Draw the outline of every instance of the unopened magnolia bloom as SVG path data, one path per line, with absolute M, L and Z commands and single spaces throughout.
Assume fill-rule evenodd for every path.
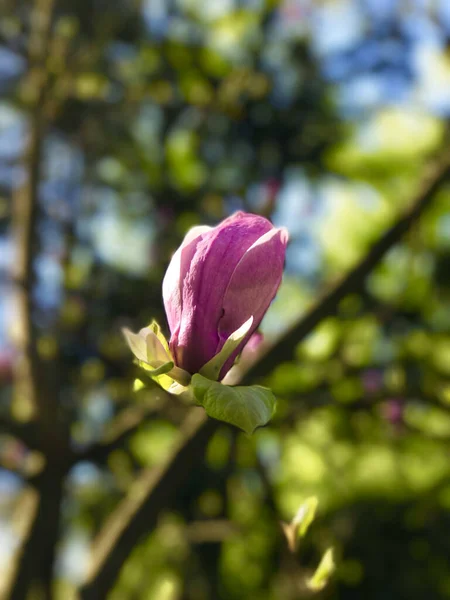
M 239 211 L 215 227 L 201 226 L 195 227 L 189 231 L 171 261 L 163 281 L 163 297 L 171 335 L 169 346 L 176 365 L 192 374 L 197 373 L 219 353 L 230 336 L 239 329 L 246 333 L 221 367 L 219 379 L 222 379 L 259 325 L 281 283 L 288 235 L 286 230 L 275 227 L 263 217 Z

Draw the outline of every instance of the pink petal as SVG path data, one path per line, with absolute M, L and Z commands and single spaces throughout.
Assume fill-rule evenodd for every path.
M 182 286 L 184 278 L 189 269 L 191 261 L 197 246 L 203 235 L 212 229 L 210 226 L 197 226 L 190 229 L 187 233 L 182 243 L 173 256 L 171 260 L 163 280 L 162 289 L 165 308 L 170 330 L 173 335 L 181 321 L 182 305 Z
M 275 296 L 281 282 L 285 257 L 285 251 L 288 240 L 287 230 L 273 228 L 262 236 L 248 249 L 239 262 L 230 280 L 223 298 L 223 315 L 219 322 L 219 349 L 234 330 L 251 316 L 253 316 L 253 324 L 250 332 L 224 366 L 222 373 L 222 377 L 232 365 L 236 357 L 241 351 L 259 325 L 270 304 Z

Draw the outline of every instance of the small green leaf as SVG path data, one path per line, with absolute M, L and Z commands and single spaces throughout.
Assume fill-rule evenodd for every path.
M 329 548 L 324 554 L 320 562 L 320 563 L 312 577 L 306 581 L 306 585 L 311 591 L 316 592 L 320 591 L 325 587 L 336 568 L 333 556 L 333 549 Z
M 304 537 L 309 527 L 314 520 L 316 511 L 318 506 L 318 498 L 313 496 L 306 499 L 304 503 L 300 506 L 297 512 L 292 521 L 292 524 L 296 526 L 297 530 L 297 536 Z
M 300 506 L 295 516 L 289 523 L 281 522 L 281 526 L 286 538 L 290 551 L 294 553 L 297 551 L 299 539 L 300 538 L 305 536 L 309 527 L 314 519 L 318 504 L 318 500 L 317 497 L 308 497 Z
M 230 356 L 242 341 L 250 330 L 253 322 L 253 316 L 251 316 L 245 323 L 229 336 L 220 352 L 217 354 L 207 363 L 200 369 L 200 374 L 209 379 L 214 381 L 218 380 L 222 367 Z
M 145 384 L 141 379 L 137 378 L 136 378 L 133 383 L 133 391 L 136 392 L 140 391 L 140 390 L 145 388 Z
M 258 427 L 266 424 L 272 417 L 275 411 L 276 399 L 270 389 L 260 386 L 243 386 L 231 387 L 208 379 L 199 374 L 193 374 L 191 384 L 194 395 L 199 404 L 203 406 L 208 416 L 234 425 L 242 429 L 247 433 L 252 433 Z

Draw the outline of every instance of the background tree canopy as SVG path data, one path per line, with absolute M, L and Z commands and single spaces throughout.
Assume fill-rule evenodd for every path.
M 450 198 L 447 118 L 450 112 L 450 3 L 445 0 L 70 0 L 2 0 L 0 18 L 0 597 L 5 599 L 286 600 L 311 596 L 304 583 L 328 547 L 333 546 L 338 570 L 318 597 L 334 599 L 435 600 L 450 598 Z M 269 384 L 279 400 L 274 421 L 251 436 L 214 421 L 157 388 L 132 393 L 135 368 L 120 331 L 124 325 L 136 331 L 155 318 L 165 324 L 160 285 L 170 257 L 191 225 L 215 224 L 238 209 L 258 213 L 289 229 L 291 239 L 283 284 L 261 327 L 269 350 L 242 374 L 245 382 Z M 319 498 L 318 514 L 296 553 L 290 552 L 279 521 L 289 522 L 310 495 Z

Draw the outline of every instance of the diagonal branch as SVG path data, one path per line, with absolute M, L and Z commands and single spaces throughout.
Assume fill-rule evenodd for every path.
M 123 564 L 140 538 L 150 532 L 156 524 L 160 512 L 173 498 L 198 460 L 203 456 L 207 443 L 220 424 L 206 417 L 205 413 L 194 408 L 185 427 L 181 432 L 179 441 L 166 463 L 157 471 L 144 471 L 130 489 L 127 495 L 108 519 L 95 541 L 92 551 L 92 560 L 86 581 L 80 592 L 80 600 L 92 600 L 105 597 L 113 585 Z M 258 362 L 252 365 L 241 378 L 241 383 L 247 384 L 269 372 L 278 363 L 291 358 L 295 348 L 322 320 L 335 312 L 339 302 L 349 294 L 361 289 L 367 277 L 387 253 L 403 236 L 431 202 L 435 193 L 450 175 L 450 156 L 446 156 L 437 164 L 433 165 L 426 175 L 419 191 L 413 199 L 408 210 L 376 241 L 363 259 L 340 281 L 323 296 L 292 329 L 270 348 Z
M 408 209 L 372 246 L 362 260 L 339 281 L 323 296 L 313 306 L 286 334 L 268 349 L 266 353 L 244 374 L 243 381 L 247 383 L 270 372 L 275 365 L 291 359 L 298 344 L 324 319 L 334 314 L 340 302 L 349 294 L 360 291 L 367 277 L 396 243 L 398 243 L 411 227 L 419 218 L 432 201 L 436 192 L 449 177 L 450 173 L 450 153 L 435 164 L 429 166 L 418 191 L 410 204 Z
M 157 469 L 145 469 L 135 483 L 133 483 L 128 494 L 106 521 L 94 545 L 86 583 L 79 595 L 84 600 L 95 600 L 106 597 L 114 582 L 123 563 L 143 533 L 147 533 L 155 527 L 159 514 L 171 501 L 175 490 L 180 488 L 189 476 L 190 472 L 202 458 L 206 444 L 217 427 L 218 422 L 206 419 L 204 411 L 194 407 L 181 428 L 180 440 L 164 465 Z

